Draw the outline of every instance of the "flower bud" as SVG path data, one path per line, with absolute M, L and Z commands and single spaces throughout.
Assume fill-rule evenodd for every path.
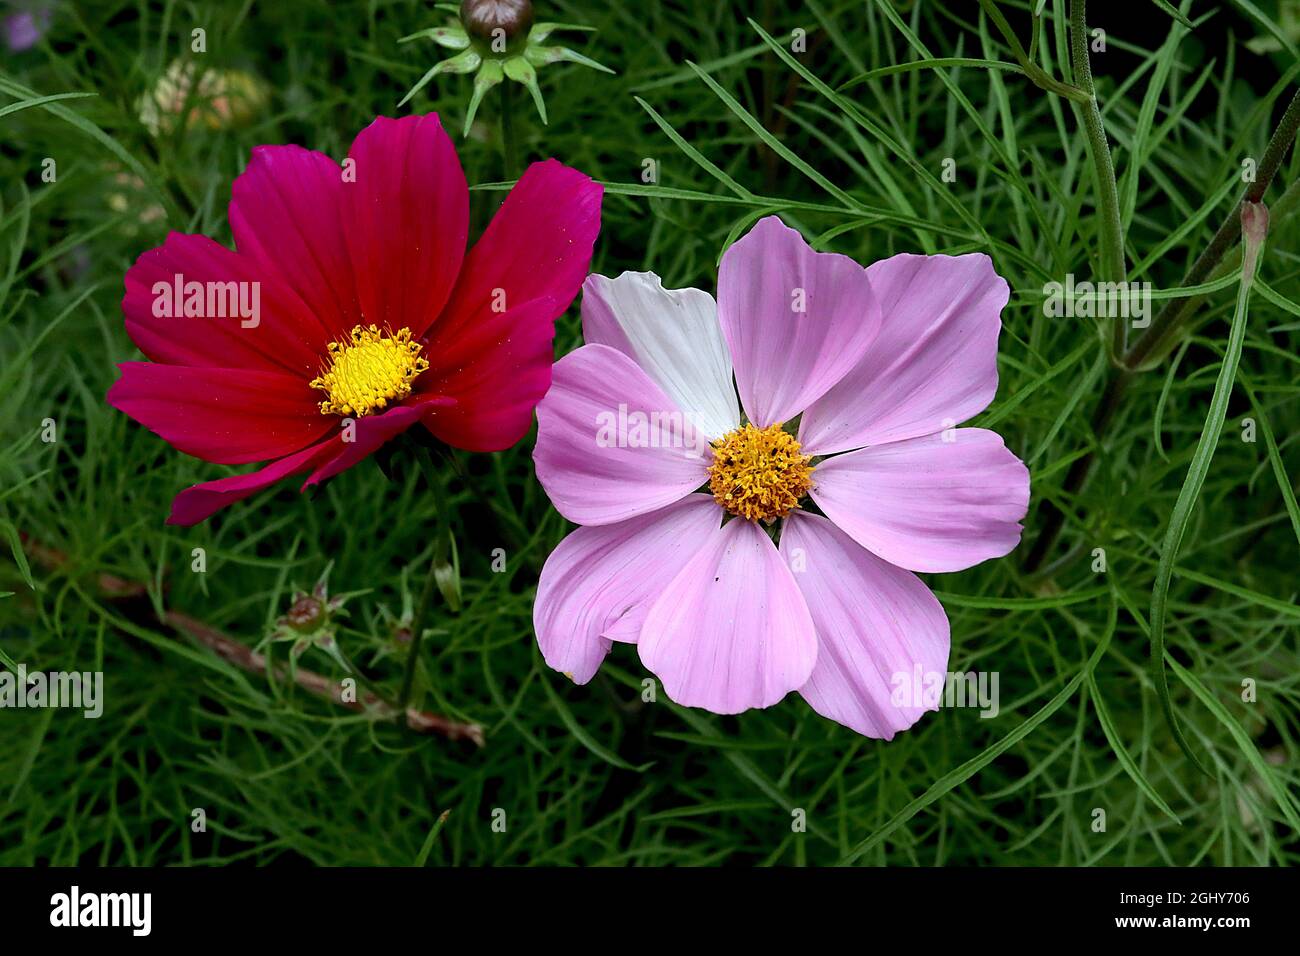
M 534 17 L 532 3 L 528 0 L 463 0 L 460 9 L 460 19 L 465 28 L 471 35 L 485 42 L 490 42 L 502 35 L 508 43 L 526 36 L 532 25 Z
M 296 632 L 302 634 L 310 634 L 321 628 L 327 619 L 327 612 L 325 606 L 317 596 L 312 596 L 300 594 L 288 611 L 283 622 Z
M 1266 237 L 1268 230 L 1270 217 L 1268 208 L 1262 203 L 1246 201 L 1242 203 L 1241 218 L 1244 238 L 1247 243 L 1262 244 Z

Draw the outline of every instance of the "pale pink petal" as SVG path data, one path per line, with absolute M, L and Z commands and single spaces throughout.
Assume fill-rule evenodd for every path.
M 817 663 L 800 693 L 818 713 L 869 737 L 888 739 L 912 726 L 926 710 L 938 710 L 938 694 L 931 702 L 926 692 L 942 686 L 949 659 L 950 639 L 948 619 L 939 601 L 914 574 L 876 558 L 823 517 L 796 511 L 783 525 L 780 549 L 808 605 L 818 637 Z
M 940 435 L 909 439 L 831 457 L 816 466 L 812 499 L 835 524 L 880 558 L 912 571 L 935 572 L 957 571 L 1010 552 L 1019 543 L 1029 498 L 1029 471 L 993 431 L 965 427 Z
M 579 685 L 587 682 L 595 673 L 614 640 L 635 642 L 650 602 L 659 595 L 694 553 L 717 533 L 723 513 L 708 495 L 692 495 L 663 509 L 613 525 L 581 527 L 570 533 L 548 557 L 539 579 L 533 615 L 535 629 L 543 656 L 552 668 L 569 674 Z
M 737 518 L 724 525 L 688 563 L 651 606 L 643 623 L 638 644 L 641 661 L 662 681 L 666 695 L 680 705 L 701 707 L 722 715 L 770 706 L 807 682 L 816 661 L 817 641 L 808 608 L 791 574 L 768 535 L 756 523 Z
M 614 279 L 592 274 L 583 285 L 582 316 L 584 340 L 588 344 L 606 344 L 627 354 L 659 385 L 709 438 L 719 438 L 740 425 L 739 408 L 733 380 L 731 359 L 718 320 L 716 303 L 708 293 L 694 288 L 664 290 L 660 278 L 652 273 L 626 272 Z
M 564 357 L 554 365 L 553 384 L 537 408 L 538 436 L 534 454 L 537 476 L 558 511 L 573 522 L 586 525 L 610 524 L 665 507 L 706 483 L 709 448 L 705 436 L 684 425 L 684 416 L 674 403 L 627 355 L 605 345 L 586 345 Z
M 731 352 L 741 401 L 749 419 L 759 426 L 788 421 L 812 404 L 859 362 L 877 335 L 882 314 L 864 268 L 847 256 L 814 252 L 797 231 L 787 227 L 774 215 L 763 219 L 723 254 L 718 277 L 718 308 L 722 327 Z
M 997 352 L 1001 313 L 1010 291 L 986 255 L 932 256 L 901 254 L 869 266 L 867 273 L 883 313 L 882 330 L 862 360 L 802 415 L 799 437 L 805 453 L 824 454 L 933 434 L 956 426 L 983 410 L 994 398 L 998 385 Z

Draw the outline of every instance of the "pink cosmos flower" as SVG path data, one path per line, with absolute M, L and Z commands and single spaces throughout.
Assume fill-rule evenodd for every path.
M 950 643 L 948 620 L 939 602 L 913 572 L 952 572 L 1007 554 L 1019 543 L 1029 495 L 1029 471 L 991 430 L 955 427 L 987 407 L 996 393 L 1000 313 L 1010 293 L 987 256 L 898 255 L 865 269 L 843 255 L 814 253 L 797 232 L 769 216 L 726 251 L 720 266 L 717 301 L 700 289 L 665 290 L 653 273 L 588 278 L 581 312 L 586 344 L 556 363 L 552 388 L 538 407 L 537 475 L 559 512 L 579 526 L 549 556 L 539 582 L 533 621 L 545 660 L 580 683 L 590 680 L 615 641 L 631 642 L 674 702 L 726 714 L 772 705 L 796 689 L 817 712 L 868 736 L 889 739 L 939 702 L 910 692 L 914 675 L 946 674 Z
M 602 188 L 585 175 L 551 160 L 533 164 L 518 181 L 477 243 L 466 253 L 469 211 L 468 187 L 455 151 L 435 114 L 377 119 L 358 135 L 343 166 L 323 154 L 292 145 L 256 147 L 247 169 L 234 182 L 229 213 L 236 251 L 203 236 L 171 233 L 162 247 L 144 253 L 126 275 L 123 307 L 128 335 L 151 362 L 125 362 L 106 400 L 180 450 L 212 463 L 271 462 L 258 471 L 195 485 L 176 496 L 168 523 L 189 525 L 290 475 L 308 473 L 303 490 L 352 466 L 417 422 L 449 445 L 475 451 L 496 451 L 514 445 L 530 428 L 533 408 L 551 383 L 554 321 L 574 299 L 587 272 L 599 225 Z

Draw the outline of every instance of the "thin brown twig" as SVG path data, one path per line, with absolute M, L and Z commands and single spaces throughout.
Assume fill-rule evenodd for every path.
M 379 721 L 397 721 L 399 709 L 370 691 L 360 692 L 355 699 L 347 699 L 339 682 L 315 672 L 282 664 L 275 664 L 248 645 L 189 615 L 176 611 L 165 611 L 156 618 L 161 624 L 193 639 L 232 665 L 254 674 L 267 675 L 278 681 L 290 679 L 308 693 Z M 406 726 L 417 733 L 439 735 L 453 741 L 467 740 L 479 747 L 485 746 L 484 730 L 480 724 L 459 722 L 437 714 L 407 706 L 403 715 Z M 101 595 L 114 601 L 140 597 L 147 593 L 146 585 L 104 572 L 95 574 L 95 585 Z M 37 563 L 54 570 L 66 570 L 71 562 L 65 553 L 41 544 L 22 532 L 21 537 L 26 553 Z

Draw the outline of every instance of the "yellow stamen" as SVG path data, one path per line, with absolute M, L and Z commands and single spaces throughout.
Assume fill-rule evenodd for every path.
M 769 522 L 779 517 L 786 517 L 813 486 L 811 456 L 802 454 L 798 441 L 777 423 L 762 429 L 749 423 L 712 442 L 714 456 L 709 471 L 709 486 L 717 503 L 729 512 L 742 518 Z
M 410 394 L 414 379 L 429 368 L 429 362 L 421 356 L 422 345 L 412 340 L 409 328 L 403 328 L 394 334 L 383 332 L 375 325 L 353 327 L 348 340 L 328 344 L 329 359 L 320 376 L 309 382 L 310 388 L 325 391 L 329 399 L 320 403 L 320 413 L 361 417 L 383 409 L 388 403 L 400 400 Z

